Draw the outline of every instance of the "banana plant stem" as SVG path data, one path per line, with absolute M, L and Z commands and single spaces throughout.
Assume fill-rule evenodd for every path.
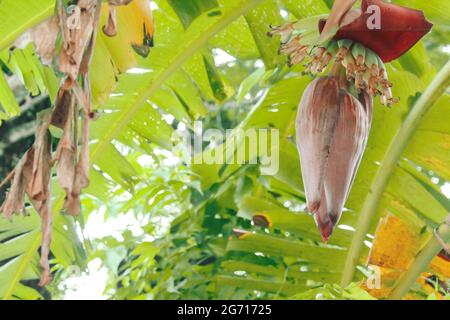
M 381 198 L 393 172 L 402 154 L 420 123 L 422 119 L 450 85 L 450 60 L 446 65 L 442 68 L 416 103 L 391 144 L 371 186 L 361 211 L 354 235 L 348 252 L 342 277 L 341 284 L 344 287 L 348 286 L 353 280 L 355 271 L 363 248 L 364 242 L 372 221 L 377 212 Z
M 433 259 L 442 249 L 442 245 L 450 240 L 450 223 L 445 223 L 436 231 L 436 235 L 431 238 L 417 256 L 409 268 L 402 276 L 388 297 L 389 300 L 399 300 L 406 295 L 411 287 L 420 275 L 427 267 Z M 442 241 L 441 242 L 438 238 L 439 236 Z M 450 215 L 448 220 L 450 221 Z

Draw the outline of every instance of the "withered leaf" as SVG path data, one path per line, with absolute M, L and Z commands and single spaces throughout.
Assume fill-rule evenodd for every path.
M 89 178 L 88 180 L 90 164 L 89 155 L 89 136 L 88 138 L 90 124 L 90 120 L 89 116 L 85 116 L 83 120 L 82 147 L 81 145 L 80 156 L 79 161 L 77 165 L 77 171 L 78 180 L 77 184 L 79 184 L 80 188 L 85 188 L 89 186 Z
M 81 62 L 86 48 L 91 40 L 94 29 L 94 25 L 97 1 L 93 0 L 82 0 L 84 1 L 79 1 L 78 6 L 74 6 L 72 10 L 71 9 L 68 16 L 64 9 L 65 8 L 60 8 L 60 18 L 63 22 L 62 24 L 64 40 L 64 44 L 60 56 L 59 66 L 61 71 L 73 79 L 76 79 L 78 75 Z
M 42 287 L 50 283 L 52 279 L 49 262 L 50 246 L 52 239 L 52 215 L 51 196 L 42 202 L 39 213 L 40 213 L 41 219 L 42 241 L 41 244 L 41 257 L 40 261 L 41 271 L 41 277 L 39 285 Z M 47 187 L 50 189 L 50 186 Z
M 23 49 L 30 43 L 34 43 L 37 52 L 40 57 L 43 64 L 46 65 L 51 65 L 54 57 L 56 41 L 60 30 L 59 25 L 59 17 L 54 16 L 43 22 L 37 26 L 29 30 L 23 34 L 15 41 L 14 46 Z
M 64 133 L 58 145 L 57 150 L 57 155 L 56 157 L 58 162 L 56 170 L 59 183 L 61 187 L 65 190 L 67 194 L 71 194 L 74 177 L 75 169 L 74 170 L 75 162 L 75 158 L 72 134 L 72 117 L 74 105 L 74 101 L 72 98 L 67 107 L 67 115 L 66 122 L 64 126 Z
M 54 46 L 59 30 L 62 30 L 63 43 L 59 60 L 59 67 L 66 77 L 61 86 L 52 112 L 46 111 L 38 114 L 38 123 L 35 134 L 35 142 L 15 168 L 11 189 L 0 209 L 9 219 L 13 214 L 25 210 L 25 193 L 41 218 L 42 239 L 40 264 L 42 271 L 39 286 L 44 286 L 51 282 L 51 272 L 49 262 L 50 247 L 52 236 L 51 174 L 53 163 L 57 163 L 56 171 L 59 183 L 67 194 L 65 206 L 69 214 L 77 216 L 80 212 L 80 194 L 82 189 L 89 186 L 89 126 L 92 119 L 91 104 L 92 97 L 89 79 L 89 68 L 92 58 L 101 10 L 98 0 L 79 0 L 77 5 L 72 5 L 65 9 L 61 0 L 58 9 L 58 17 L 54 17 L 28 34 L 22 36 L 21 42 L 24 46 L 31 42 L 35 42 L 38 53 L 50 63 L 55 50 Z M 52 158 L 52 140 L 49 128 L 50 124 L 65 130 L 58 146 L 54 162 Z M 81 147 L 78 152 L 78 104 L 82 107 L 83 121 Z M 116 2 L 116 5 L 129 4 L 131 0 Z M 82 87 L 77 81 L 82 77 Z
M 66 208 L 68 208 L 68 213 L 74 215 L 80 210 L 72 210 L 73 204 L 72 193 L 75 176 L 76 156 L 74 143 L 77 143 L 72 136 L 72 115 L 74 114 L 75 100 L 72 95 L 71 100 L 67 106 L 67 114 L 69 115 L 64 126 L 64 133 L 58 145 L 56 158 L 58 162 L 56 169 L 58 180 L 60 185 L 66 192 Z
M 116 6 L 122 6 L 127 5 L 133 1 L 131 0 L 110 0 L 108 1 L 109 7 L 109 14 L 108 19 L 106 24 L 103 28 L 104 33 L 108 36 L 110 37 L 114 37 L 117 33 L 117 25 L 116 10 Z
M 51 281 L 51 276 L 48 258 L 50 250 L 50 246 L 52 235 L 51 198 L 51 191 L 50 189 L 52 165 L 51 148 L 51 136 L 49 131 L 49 127 L 51 119 L 51 113 L 47 112 L 41 112 L 38 116 L 38 126 L 36 130 L 36 138 L 33 147 L 33 166 L 31 176 L 31 180 L 28 185 L 28 194 L 35 209 L 39 214 L 41 218 L 42 239 L 41 248 L 41 256 L 40 265 L 42 269 L 40 285 L 44 286 Z M 28 180 L 30 175 L 28 172 L 24 177 Z
M 29 195 L 32 200 L 43 201 L 49 197 L 48 188 L 49 181 L 50 181 L 52 165 L 51 146 L 51 137 L 49 129 L 51 114 L 47 112 L 43 112 L 38 115 L 38 126 L 36 130 L 36 135 L 35 142 L 33 146 L 34 152 L 33 170 L 30 194 Z
M 0 209 L 3 213 L 6 218 L 10 219 L 15 212 L 17 214 L 23 211 L 24 207 L 24 199 L 25 193 L 24 188 L 23 169 L 25 164 L 26 164 L 28 152 L 27 152 L 15 167 L 15 172 L 11 187 L 9 192 L 3 204 Z
M 89 186 L 89 171 L 90 167 L 89 154 L 89 144 L 88 137 L 90 120 L 87 114 L 83 118 L 82 143 L 78 163 L 76 164 L 71 192 L 71 193 L 67 195 L 66 203 L 65 206 L 68 214 L 76 216 L 80 214 L 80 198 L 81 190 Z
M 103 28 L 103 31 L 107 36 L 112 37 L 116 36 L 117 32 L 117 26 L 116 9 L 114 5 L 110 5 L 109 9 L 109 13 L 107 23 Z
M 73 95 L 71 90 L 61 87 L 58 92 L 57 98 L 55 102 L 55 106 L 51 118 L 51 124 L 61 129 L 65 128 L 67 120 L 69 119 L 70 111 L 69 113 L 70 106 L 73 100 Z
M 50 182 L 52 166 L 51 149 L 51 136 L 49 130 L 51 116 L 51 112 L 43 111 L 38 116 L 38 125 L 36 131 L 34 144 L 25 154 L 18 164 L 15 169 L 15 173 L 11 188 L 6 200 L 2 207 L 2 210 L 7 218 L 11 218 L 12 214 L 17 213 L 24 210 L 24 197 L 26 193 L 35 209 L 41 217 L 42 238 L 40 263 L 42 270 L 40 285 L 44 286 L 50 282 L 51 278 L 50 268 L 48 259 L 50 248 L 52 230 L 51 225 L 51 201 Z
M 59 67 L 66 77 L 62 83 L 52 112 L 44 111 L 38 115 L 38 123 L 35 134 L 35 141 L 16 167 L 14 173 L 8 179 L 13 179 L 10 191 L 0 209 L 9 219 L 13 214 L 25 210 L 25 193 L 41 218 L 42 239 L 40 264 L 42 271 L 39 286 L 46 286 L 52 279 L 49 262 L 50 246 L 52 238 L 52 219 L 51 176 L 53 164 L 57 163 L 56 170 L 58 181 L 67 194 L 65 206 L 69 214 L 77 216 L 80 212 L 80 194 L 82 189 L 89 186 L 89 126 L 92 119 L 91 104 L 92 97 L 89 79 L 89 67 L 92 59 L 101 9 L 97 0 L 79 0 L 77 4 L 64 8 L 63 2 L 59 0 L 58 16 L 53 18 L 22 36 L 17 46 L 34 42 L 38 52 L 47 63 L 52 63 L 56 39 L 60 30 L 62 30 L 63 43 L 59 60 Z M 49 129 L 50 124 L 65 130 L 58 146 L 54 162 L 52 158 L 52 139 Z M 78 152 L 78 105 L 82 106 L 83 120 L 81 147 Z M 129 4 L 131 0 L 115 3 L 120 5 Z M 79 78 L 83 78 L 82 87 L 78 82 Z
M 91 90 L 89 76 L 88 76 L 90 64 L 91 64 L 94 52 L 94 48 L 97 36 L 98 31 L 98 27 L 101 16 L 102 10 L 102 6 L 96 6 L 93 14 L 94 14 L 93 26 L 92 27 L 93 31 L 89 42 L 86 49 L 82 60 L 80 68 L 79 73 L 84 76 L 85 84 L 87 87 L 85 88 L 89 98 L 91 99 Z

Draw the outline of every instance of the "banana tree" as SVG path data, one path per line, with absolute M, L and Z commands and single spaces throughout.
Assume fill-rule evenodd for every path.
M 328 243 L 323 245 L 311 215 L 306 212 L 306 196 L 294 137 L 297 109 L 303 93 L 313 78 L 304 74 L 305 66 L 286 67 L 286 58 L 278 54 L 279 39 L 266 37 L 270 26 L 313 16 L 327 17 L 331 8 L 329 1 L 304 2 L 293 0 L 154 0 L 151 6 L 155 23 L 154 47 L 147 53 L 149 14 L 141 7 L 149 4 L 147 0 L 135 0 L 126 6 L 103 5 L 89 74 L 96 120 L 90 125 L 90 185 L 81 192 L 81 216 L 68 216 L 64 189 L 52 178 L 52 198 L 53 238 L 50 248 L 50 263 L 53 282 L 44 289 L 37 288 L 42 233 L 37 212 L 27 205 L 30 216 L 0 220 L 0 296 L 6 299 L 38 299 L 46 296 L 47 290 L 58 296 L 58 284 L 74 264 L 84 268 L 89 260 L 100 257 L 111 273 L 112 298 L 281 298 L 313 299 L 319 296 L 342 299 L 448 297 L 449 260 L 442 248 L 450 235 L 446 224 L 450 203 L 444 190 L 450 180 L 449 159 L 449 99 L 450 63 L 445 63 L 436 68 L 429 57 L 443 49 L 441 36 L 450 18 L 437 1 L 392 1 L 422 10 L 434 25 L 433 31 L 401 58 L 386 65 L 398 102 L 390 110 L 375 101 L 372 127 L 367 146 L 341 219 Z M 62 74 L 52 65 L 42 64 L 32 43 L 20 50 L 15 41 L 19 36 L 58 13 L 57 2 L 52 0 L 22 1 L 3 0 L 0 4 L 1 25 L 0 56 L 5 74 L 14 75 L 32 95 L 49 95 L 52 106 L 57 100 Z M 262 129 L 256 132 L 279 132 L 279 144 L 270 151 L 279 154 L 279 171 L 267 175 L 262 161 L 270 154 L 258 153 L 239 164 L 207 164 L 195 160 L 211 158 L 221 152 L 252 154 L 244 133 L 250 129 Z M 102 206 L 110 216 L 120 216 L 130 212 L 142 218 L 143 233 L 138 236 L 124 232 L 121 241 L 110 237 L 99 239 L 84 238 L 80 229 Z M 233 129 L 220 146 L 212 143 L 189 159 L 167 166 L 167 158 L 178 157 L 173 136 L 180 127 L 194 133 L 196 120 L 203 120 L 205 128 Z M 21 112 L 5 77 L 0 77 L 0 118 L 5 121 Z M 367 287 L 374 269 L 381 274 L 380 287 Z M 61 128 L 49 127 L 55 143 L 63 139 Z M 142 157 L 152 158 L 151 165 L 142 163 Z M 112 264 L 110 252 L 119 252 Z

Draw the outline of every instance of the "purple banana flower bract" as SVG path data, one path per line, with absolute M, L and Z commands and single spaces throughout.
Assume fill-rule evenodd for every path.
M 367 143 L 371 124 L 373 106 L 372 98 L 363 93 L 357 99 L 345 88 L 337 77 L 331 76 L 316 79 L 306 89 L 299 107 L 297 122 L 297 144 L 301 159 L 301 164 L 308 209 L 314 216 L 323 240 L 327 242 L 340 218 Z

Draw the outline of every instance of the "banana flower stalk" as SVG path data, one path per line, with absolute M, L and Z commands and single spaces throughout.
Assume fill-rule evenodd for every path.
M 393 96 L 385 64 L 401 56 L 431 30 L 432 26 L 425 18 L 422 12 L 377 0 L 362 0 L 361 7 L 353 10 L 354 0 L 336 0 L 329 16 L 318 16 L 287 23 L 279 27 L 273 27 L 268 36 L 281 35 L 281 45 L 279 52 L 288 56 L 289 67 L 304 62 L 304 73 L 315 75 L 328 70 L 330 74 L 316 79 L 306 89 L 300 104 L 296 123 L 297 137 L 297 147 L 300 154 L 303 180 L 306 194 L 308 211 L 313 214 L 317 225 L 324 241 L 328 241 L 341 216 L 366 147 L 369 136 L 373 111 L 373 97 L 379 96 L 382 104 L 390 106 L 398 101 Z

